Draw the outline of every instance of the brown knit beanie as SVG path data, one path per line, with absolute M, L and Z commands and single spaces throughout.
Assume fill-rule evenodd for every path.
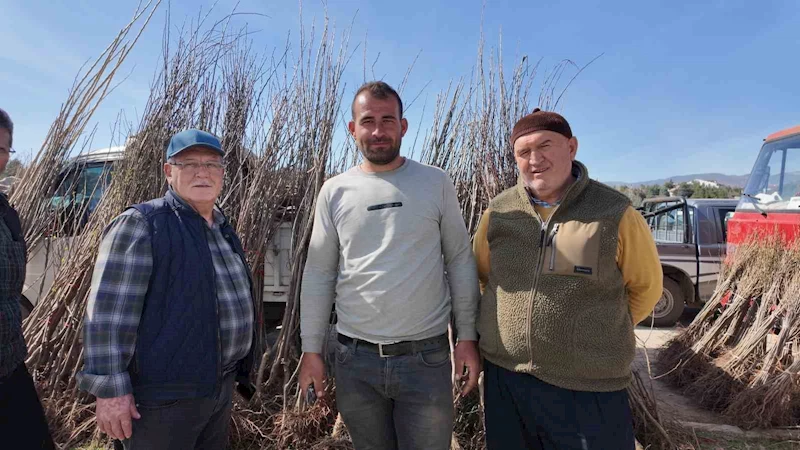
M 515 125 L 510 139 L 512 146 L 519 137 L 538 131 L 552 131 L 563 135 L 569 139 L 573 136 L 570 126 L 564 117 L 555 112 L 543 111 L 537 107 L 532 113 L 525 116 L 518 121 Z

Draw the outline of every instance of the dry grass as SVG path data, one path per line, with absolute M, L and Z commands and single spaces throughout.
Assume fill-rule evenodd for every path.
M 718 434 L 698 433 L 695 437 L 695 444 L 691 447 L 685 447 L 681 450 L 800 450 L 800 443 L 792 441 L 772 440 L 755 440 L 739 439 L 723 436 Z

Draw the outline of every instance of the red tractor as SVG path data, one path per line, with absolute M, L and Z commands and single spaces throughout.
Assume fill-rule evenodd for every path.
M 753 232 L 777 233 L 788 243 L 800 238 L 800 125 L 771 134 L 766 138 L 757 158 L 734 214 L 728 220 L 727 231 L 728 255 L 735 246 L 744 242 Z
M 770 134 L 765 140 L 750 175 L 743 193 L 734 213 L 727 221 L 727 255 L 731 256 L 736 246 L 743 243 L 756 232 L 765 235 L 778 234 L 787 245 L 800 238 L 800 125 Z M 723 307 L 727 305 L 731 292 L 726 292 L 721 301 Z

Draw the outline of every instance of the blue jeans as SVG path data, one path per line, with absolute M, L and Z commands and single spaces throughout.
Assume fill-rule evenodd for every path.
M 125 450 L 219 450 L 227 448 L 234 382 L 234 372 L 225 376 L 212 397 L 161 401 L 137 401 L 137 407 L 142 419 L 134 419 L 131 439 L 125 440 L 122 445 Z
M 635 445 L 631 411 L 629 407 L 627 391 L 605 392 L 585 392 L 568 390 L 548 384 L 531 375 L 509 371 L 485 360 L 484 379 L 486 441 L 488 450 L 530 449 L 535 450 L 633 450 Z
M 452 368 L 448 346 L 419 353 L 388 357 L 382 357 L 377 353 L 356 343 L 344 344 L 335 341 L 335 376 L 337 405 L 350 434 L 356 450 L 449 450 L 454 420 L 453 389 L 451 375 Z

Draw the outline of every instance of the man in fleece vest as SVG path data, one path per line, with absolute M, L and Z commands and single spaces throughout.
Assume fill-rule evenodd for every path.
M 487 446 L 490 450 L 511 449 L 634 449 L 634 436 L 627 394 L 635 348 L 634 326 L 648 316 L 662 293 L 662 273 L 656 248 L 647 224 L 625 196 L 609 187 L 590 179 L 587 168 L 575 159 L 578 143 L 562 115 L 537 109 L 517 122 L 510 137 L 520 175 L 518 183 L 493 199 L 482 218 L 473 243 L 483 292 L 477 328 L 485 364 L 485 407 Z
M 474 323 L 478 298 L 478 281 L 468 236 L 452 182 L 442 170 L 399 156 L 401 141 L 408 127 L 398 93 L 384 82 L 370 82 L 361 87 L 355 95 L 349 129 L 363 155 L 363 163 L 325 182 L 318 197 L 313 227 L 301 291 L 301 330 L 303 357 L 299 377 L 302 390 L 313 384 L 318 396 L 325 395 L 325 371 L 322 354 L 334 299 L 338 318 L 335 357 L 336 402 L 357 450 L 389 449 L 449 450 L 454 418 L 450 354 L 447 333 L 452 310 L 455 317 L 458 339 L 454 359 L 457 378 L 467 372 L 463 394 L 474 388 L 480 370 Z
M 230 224 L 215 204 L 223 185 L 223 152 L 218 138 L 204 131 L 189 129 L 173 136 L 167 149 L 164 170 L 170 188 L 164 197 L 133 206 L 114 219 L 104 233 L 93 275 L 84 329 L 85 367 L 78 380 L 80 388 L 96 396 L 97 428 L 120 441 L 127 450 L 194 449 L 221 449 L 226 447 L 234 383 L 249 387 L 248 377 L 253 361 L 254 330 L 250 272 L 239 240 Z

